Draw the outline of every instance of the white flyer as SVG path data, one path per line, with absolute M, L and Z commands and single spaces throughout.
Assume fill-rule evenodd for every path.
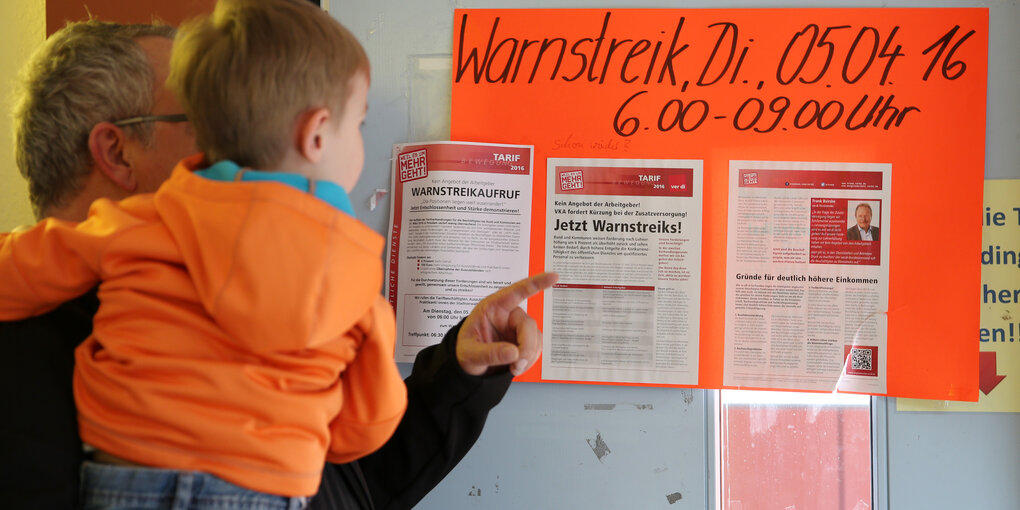
M 394 144 L 392 156 L 393 193 L 391 201 L 389 254 L 387 258 L 387 296 L 396 313 L 397 325 L 396 361 L 411 362 L 422 348 L 438 343 L 449 329 L 465 317 L 480 299 L 528 275 L 531 218 L 533 146 L 458 142 Z
M 559 283 L 544 293 L 542 379 L 667 384 L 698 384 L 702 230 L 702 162 L 690 160 L 581 159 L 549 158 L 547 164 L 545 243 L 545 270 L 560 273 Z
M 726 386 L 761 387 L 797 390 L 886 393 L 887 322 L 891 223 L 891 164 L 811 162 L 731 161 L 729 186 L 724 381 Z

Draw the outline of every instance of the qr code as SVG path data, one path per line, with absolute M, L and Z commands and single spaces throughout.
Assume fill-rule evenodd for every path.
M 868 349 L 863 349 L 851 348 L 851 368 L 854 370 L 861 370 L 868 371 L 872 370 L 872 352 Z
M 858 346 L 846 346 L 846 374 L 851 375 L 878 376 L 877 363 L 878 348 L 875 346 Z

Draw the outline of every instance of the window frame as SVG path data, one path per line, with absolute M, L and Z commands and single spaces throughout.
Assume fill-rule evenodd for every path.
M 888 420 L 891 397 L 870 396 L 871 474 L 872 510 L 888 510 L 888 454 L 889 450 L 888 437 Z M 705 449 L 706 469 L 706 500 L 710 509 L 722 510 L 722 455 L 721 421 L 722 417 L 721 390 L 706 390 L 705 406 L 705 429 L 708 436 Z

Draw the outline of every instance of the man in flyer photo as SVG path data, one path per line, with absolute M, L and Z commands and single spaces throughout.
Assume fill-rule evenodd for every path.
M 847 233 L 847 240 L 856 241 L 879 241 L 880 237 L 879 228 L 871 224 L 873 213 L 870 203 L 862 202 L 856 206 L 854 213 L 856 224 L 849 226 Z

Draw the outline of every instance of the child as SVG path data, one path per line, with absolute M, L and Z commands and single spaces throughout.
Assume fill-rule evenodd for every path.
M 317 491 L 324 461 L 349 462 L 381 446 L 396 427 L 406 404 L 405 388 L 392 359 L 394 332 L 393 312 L 380 294 L 383 238 L 353 218 L 346 194 L 360 174 L 364 156 L 359 127 L 365 115 L 368 84 L 368 58 L 352 34 L 311 3 L 295 0 L 222 0 L 210 18 L 195 20 L 181 29 L 172 55 L 170 84 L 178 94 L 204 153 L 182 161 L 159 191 L 118 202 L 98 200 L 80 225 L 50 219 L 24 232 L 0 236 L 0 321 L 40 314 L 100 283 L 93 335 L 76 350 L 75 391 L 82 439 L 97 451 L 82 471 L 84 507 L 134 507 L 158 501 L 195 505 L 187 508 L 293 508 Z

